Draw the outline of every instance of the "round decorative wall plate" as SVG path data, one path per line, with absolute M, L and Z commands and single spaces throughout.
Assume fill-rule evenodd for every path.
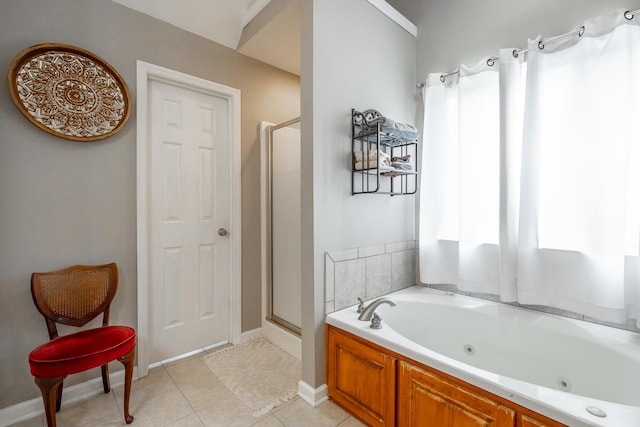
M 11 63 L 8 75 L 9 91 L 14 102 L 23 115 L 38 127 L 53 135 L 67 139 L 79 141 L 92 141 L 104 139 L 118 132 L 125 124 L 129 117 L 131 100 L 127 86 L 117 71 L 105 61 L 92 53 L 77 47 L 60 44 L 39 44 L 23 50 Z

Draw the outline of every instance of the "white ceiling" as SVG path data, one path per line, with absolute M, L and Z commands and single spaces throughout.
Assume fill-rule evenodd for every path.
M 289 4 L 272 17 L 238 47 L 244 29 L 272 0 L 183 0 L 179 1 L 171 0 L 112 0 L 115 2 L 231 48 L 243 54 L 298 75 L 300 74 L 300 33 L 299 0 L 288 0 Z

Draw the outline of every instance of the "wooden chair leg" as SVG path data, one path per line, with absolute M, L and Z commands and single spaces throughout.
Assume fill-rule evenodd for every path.
M 59 395 L 58 391 L 58 387 L 62 382 L 65 377 L 48 378 L 35 378 L 35 382 L 41 391 L 42 396 L 45 409 L 46 418 L 48 427 L 56 427 L 56 413 L 57 395 Z
M 61 381 L 57 388 L 57 393 L 56 406 L 56 412 L 59 412 L 61 407 L 62 396 L 63 390 L 63 381 Z
M 129 413 L 129 404 L 131 391 L 131 387 L 133 374 L 135 353 L 135 349 L 132 349 L 130 352 L 123 356 L 118 359 L 124 366 L 125 372 L 124 399 L 123 405 L 124 407 L 124 415 L 125 421 L 128 425 L 133 421 L 134 417 Z
M 109 372 L 108 365 L 106 364 L 101 366 L 102 377 L 104 393 L 109 393 L 110 391 L 110 385 Z

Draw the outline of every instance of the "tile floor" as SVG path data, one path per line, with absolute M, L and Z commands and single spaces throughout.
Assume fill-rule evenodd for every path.
M 135 418 L 130 427 L 236 427 L 337 427 L 359 427 L 365 425 L 329 400 L 315 409 L 299 398 L 276 408 L 261 418 L 253 418 L 251 409 L 245 405 L 229 390 L 224 386 L 205 364 L 202 353 L 152 369 L 149 375 L 133 382 L 130 409 Z M 57 427 L 102 427 L 125 426 L 122 413 L 123 386 L 113 388 L 112 393 L 99 395 L 85 401 L 64 405 L 57 416 Z M 36 427 L 47 426 L 43 415 L 15 424 L 19 427 Z

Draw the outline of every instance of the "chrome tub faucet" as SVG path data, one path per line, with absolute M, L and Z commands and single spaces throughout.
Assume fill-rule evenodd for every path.
M 366 321 L 370 321 L 372 318 L 377 307 L 383 304 L 388 304 L 391 306 L 395 306 L 396 302 L 389 298 L 384 297 L 373 301 L 367 306 L 363 309 L 358 318 L 359 320 Z

